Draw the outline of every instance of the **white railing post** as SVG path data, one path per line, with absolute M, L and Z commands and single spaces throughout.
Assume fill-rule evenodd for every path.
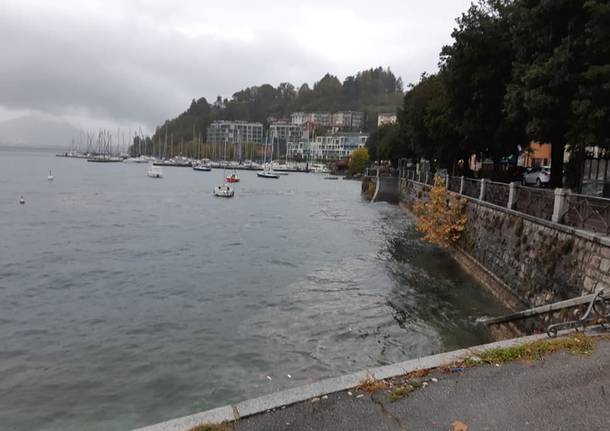
M 508 209 L 514 209 L 516 204 L 517 194 L 517 188 L 519 184 L 518 182 L 511 182 L 509 185 L 509 194 L 507 206 Z
M 421 182 L 422 178 L 422 172 L 420 169 L 418 176 L 418 182 L 420 182 L 421 184 L 422 180 Z
M 449 180 L 450 178 L 448 173 L 446 174 L 445 175 L 445 185 L 447 190 L 449 190 Z
M 554 206 L 553 210 L 552 221 L 556 223 L 560 223 L 562 218 L 565 213 L 565 209 L 567 202 L 566 197 L 568 193 L 566 189 L 560 188 L 556 188 L 554 194 Z
M 464 191 L 465 183 L 465 178 L 466 177 L 462 176 L 460 178 L 460 185 L 459 194 L 462 195 Z
M 425 183 L 428 184 L 429 178 L 429 171 L 427 171 L 425 177 Z
M 485 196 L 487 179 L 483 178 L 482 180 L 481 178 L 481 184 L 480 189 L 479 200 L 483 201 Z

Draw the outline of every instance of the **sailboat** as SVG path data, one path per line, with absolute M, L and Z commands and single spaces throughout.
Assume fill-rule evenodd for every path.
M 213 192 L 214 196 L 219 197 L 230 198 L 234 197 L 234 191 L 225 181 L 225 183 L 214 188 Z M 225 173 L 226 161 L 226 152 L 227 140 L 225 139 L 224 157 L 223 170 L 223 177 L 226 182 L 227 178 Z
M 199 163 L 194 165 L 192 169 L 196 171 L 210 172 L 212 169 L 210 165 L 210 161 L 208 159 L 204 159 L 199 162 Z
M 270 162 L 264 164 L 264 167 L 263 171 L 261 171 L 257 172 L 257 176 L 261 178 L 278 179 L 279 179 L 279 175 L 275 172 L 272 169 L 273 146 L 273 143 L 271 143 L 271 151 Z M 266 158 L 266 146 L 265 148 L 265 160 Z M 268 142 L 268 137 L 267 140 Z
M 161 168 L 153 165 L 152 163 L 149 167 L 149 169 L 147 172 L 147 176 L 153 178 L 163 178 L 163 174 Z
M 47 178 L 49 182 L 50 181 L 53 181 L 54 179 L 53 175 L 52 174 L 51 170 L 49 170 L 49 174 Z
M 234 191 L 229 185 L 225 184 L 224 186 L 218 186 L 214 188 L 214 195 L 217 197 L 222 197 L 229 198 L 234 197 Z
M 240 179 L 235 170 L 232 174 L 226 177 L 226 182 L 229 183 L 236 183 L 240 181 Z
M 257 172 L 257 176 L 262 178 L 279 179 L 279 175 L 267 167 L 262 171 Z

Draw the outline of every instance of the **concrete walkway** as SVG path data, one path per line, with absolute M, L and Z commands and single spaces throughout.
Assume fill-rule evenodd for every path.
M 389 399 L 390 391 L 383 389 L 371 395 L 353 390 L 339 392 L 265 413 L 243 418 L 234 424 L 233 429 L 237 431 L 322 430 L 344 431 L 397 430 L 452 430 L 456 431 L 495 430 L 610 430 L 610 341 L 599 341 L 593 355 L 586 357 L 572 355 L 566 352 L 558 352 L 540 361 L 507 363 L 499 366 L 484 366 L 449 372 L 436 371 L 420 379 L 428 384 L 395 402 Z

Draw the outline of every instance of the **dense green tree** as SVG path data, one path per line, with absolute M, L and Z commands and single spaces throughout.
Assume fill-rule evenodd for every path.
M 337 110 L 343 104 L 342 89 L 342 85 L 338 78 L 327 73 L 322 79 L 314 84 L 313 91 L 313 97 L 314 103 L 311 110 L 330 111 Z
M 474 4 L 457 21 L 458 27 L 451 33 L 454 40 L 453 45 L 445 46 L 441 52 L 442 78 L 445 82 L 448 109 L 451 120 L 459 132 L 462 151 L 492 157 L 497 162 L 503 157 L 517 152 L 517 144 L 524 146 L 527 142 L 523 130 L 523 124 L 507 119 L 503 111 L 505 95 L 512 78 L 513 46 L 511 38 L 511 22 L 510 18 L 512 1 L 506 0 L 488 0 Z
M 584 8 L 587 15 L 587 19 L 579 46 L 582 46 L 584 64 L 577 85 L 575 96 L 571 107 L 574 118 L 571 129 L 568 134 L 568 140 L 572 148 L 576 142 L 581 146 L 591 146 L 598 145 L 606 148 L 610 148 L 610 2 L 601 0 L 589 0 L 584 3 Z
M 411 154 L 406 146 L 402 145 L 400 138 L 400 128 L 398 124 L 386 124 L 377 129 L 370 135 L 366 146 L 371 157 L 372 158 L 378 161 L 383 160 L 390 160 L 395 162 L 402 157 L 405 157 Z
M 572 105 L 577 96 L 579 79 L 584 71 L 584 55 L 583 36 L 588 14 L 584 7 L 585 0 L 516 0 L 513 6 L 512 25 L 513 46 L 515 51 L 512 73 L 513 78 L 507 93 L 506 100 L 507 111 L 514 118 L 519 116 L 526 119 L 526 131 L 529 139 L 552 143 L 551 176 L 551 183 L 556 186 L 562 185 L 564 151 L 567 144 L 571 124 L 574 120 Z
M 403 106 L 398 115 L 399 125 L 399 137 L 402 147 L 401 154 L 405 155 L 412 154 L 433 161 L 440 166 L 450 168 L 461 157 L 465 154 L 459 145 L 459 134 L 455 125 L 450 118 L 447 91 L 442 74 L 428 75 L 424 74 L 418 83 L 410 88 L 404 97 Z
M 312 103 L 313 97 L 313 93 L 311 89 L 307 83 L 304 83 L 299 89 L 297 95 L 296 101 L 295 103 L 295 107 L 299 107 L 299 109 L 303 109 L 303 108 L 308 106 Z

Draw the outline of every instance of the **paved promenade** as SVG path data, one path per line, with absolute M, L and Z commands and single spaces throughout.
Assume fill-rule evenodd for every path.
M 499 365 L 484 366 L 443 372 L 437 371 L 417 379 L 426 385 L 397 400 L 390 400 L 391 389 L 382 389 L 372 394 L 352 390 L 339 392 L 265 413 L 243 418 L 232 427 L 236 431 L 323 430 L 344 431 L 399 430 L 441 430 L 445 431 L 512 430 L 610 430 L 610 341 L 599 341 L 592 356 L 577 356 L 562 351 L 551 355 L 542 360 L 529 362 L 511 362 Z

